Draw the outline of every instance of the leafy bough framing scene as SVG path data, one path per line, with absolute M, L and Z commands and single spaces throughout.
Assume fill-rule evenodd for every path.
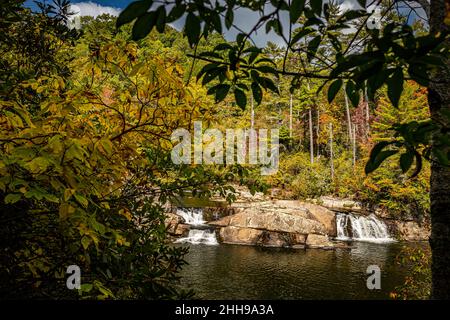
M 115 15 L 82 14 L 87 3 L 56 0 L 52 3 L 5 0 L 1 5 L 0 150 L 1 298 L 130 299 L 230 298 L 241 299 L 344 298 L 450 299 L 450 169 L 449 44 L 450 8 L 447 0 L 415 1 L 373 0 L 338 1 L 304 0 L 239 1 L 153 0 L 131 1 Z M 262 177 L 256 164 L 174 164 L 171 154 L 174 144 L 172 133 L 181 128 L 194 132 L 198 120 L 206 127 L 229 133 L 229 128 L 278 129 L 280 152 L 278 173 Z M 336 270 L 326 262 L 337 257 L 358 265 L 360 251 L 365 262 L 377 260 L 383 272 L 389 273 L 382 292 L 366 288 L 365 265 L 360 279 L 351 279 L 352 269 L 341 269 L 330 275 L 327 284 L 318 282 L 313 269 Z M 248 283 L 232 283 L 233 275 L 256 266 L 263 278 L 277 271 L 287 296 L 279 296 L 270 283 L 259 283 L 256 291 L 250 273 Z M 68 290 L 66 269 L 73 264 L 81 269 L 81 283 L 76 290 Z M 311 286 L 319 287 L 320 297 L 306 290 Z M 241 271 L 225 267 L 234 261 Z M 300 290 L 288 285 L 302 280 Z M 217 281 L 204 281 L 214 273 Z M 347 290 L 343 284 L 356 284 Z

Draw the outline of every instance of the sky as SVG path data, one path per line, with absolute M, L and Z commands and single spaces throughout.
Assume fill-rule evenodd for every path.
M 95 17 L 99 15 L 107 13 L 116 16 L 133 0 L 73 0 L 70 2 L 80 10 L 80 15 L 85 16 L 87 15 Z M 256 13 L 246 9 L 239 9 L 235 11 L 235 24 L 241 29 L 245 31 L 249 31 L 257 21 L 259 17 Z M 253 40 L 257 46 L 261 47 L 265 46 L 268 41 L 270 41 L 279 45 L 284 45 L 284 40 L 272 31 L 267 35 L 262 27 L 259 32 L 252 37 Z M 343 0 L 341 6 L 342 10 L 344 10 L 360 8 L 356 0 Z M 235 29 L 232 29 L 225 32 L 225 38 L 229 40 L 234 40 L 236 35 L 239 32 Z M 177 29 L 180 30 L 184 24 L 183 18 L 171 25 Z M 288 12 L 282 12 L 281 19 L 288 23 Z M 28 0 L 24 3 L 31 8 L 35 8 L 35 5 L 32 0 Z M 288 29 L 286 26 L 284 30 L 286 34 Z

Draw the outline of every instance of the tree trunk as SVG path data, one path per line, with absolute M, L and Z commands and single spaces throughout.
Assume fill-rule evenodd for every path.
M 319 159 L 320 155 L 319 141 L 320 127 L 320 110 L 319 105 L 316 105 L 317 113 L 317 119 L 316 136 L 316 146 L 317 156 Z
M 314 162 L 314 145 L 313 128 L 312 109 L 312 107 L 310 107 L 309 110 L 309 128 L 310 146 L 310 163 L 313 164 Z M 308 94 L 311 90 L 309 82 L 307 80 L 306 84 L 307 82 Z
M 348 132 L 348 136 L 349 146 L 351 145 L 353 140 L 352 133 L 352 128 L 350 112 L 348 98 L 346 93 L 345 92 L 345 87 L 344 89 L 344 95 L 346 111 L 347 122 Z
M 370 113 L 369 100 L 367 91 L 367 87 L 364 91 L 365 110 L 365 114 L 366 128 L 365 127 L 366 136 L 365 138 L 367 142 L 368 137 L 369 139 L 370 133 Z
M 310 145 L 310 163 L 313 164 L 314 162 L 314 147 L 313 142 L 314 144 L 313 133 L 313 127 L 312 112 L 312 108 L 309 108 L 309 127 Z
M 254 127 L 254 110 L 253 95 L 251 95 L 251 129 L 255 128 Z
M 431 206 L 430 210 L 431 218 L 431 231 L 430 244 L 432 252 L 432 288 L 431 297 L 434 299 L 450 299 L 450 168 L 443 166 L 436 162 L 432 162 L 431 168 L 430 189 L 430 196 Z M 445 123 L 445 118 L 441 113 L 442 110 L 450 110 L 450 73 L 444 69 L 432 75 L 432 81 L 429 87 L 428 99 L 432 120 Z M 445 0 L 431 0 L 430 7 L 430 22 L 431 32 L 448 31 L 449 27 L 443 22 L 446 15 L 446 7 Z M 450 60 L 448 57 L 445 64 L 450 67 Z M 447 39 L 447 45 L 450 44 Z
M 293 134 L 293 122 L 292 124 L 293 116 L 293 98 L 291 93 L 290 97 L 290 101 L 289 118 L 289 136 L 292 140 Z
M 356 161 L 356 124 L 353 124 L 352 127 L 352 131 L 353 131 L 352 135 L 353 139 L 352 142 L 352 161 L 353 169 L 355 169 Z
M 330 121 L 329 125 L 330 137 L 330 159 L 331 179 L 333 182 L 334 178 L 334 161 L 333 156 L 334 158 L 333 151 L 333 125 Z

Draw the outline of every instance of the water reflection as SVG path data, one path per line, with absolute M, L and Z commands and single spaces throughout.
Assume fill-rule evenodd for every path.
M 202 299 L 380 299 L 387 298 L 394 287 L 402 283 L 406 271 L 395 264 L 395 258 L 404 244 L 397 243 L 383 244 L 361 243 L 353 243 L 352 249 L 322 250 L 299 250 L 230 245 L 209 246 L 201 245 L 190 245 L 190 252 L 186 258 L 189 264 L 181 273 L 182 279 L 181 285 L 185 288 L 193 288 L 197 293 L 196 297 Z M 366 286 L 366 268 L 370 265 L 378 265 L 382 271 L 381 290 L 368 290 Z

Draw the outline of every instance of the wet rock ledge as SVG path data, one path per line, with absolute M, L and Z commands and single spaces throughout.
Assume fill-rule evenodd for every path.
M 328 197 L 314 201 L 315 203 L 292 200 L 271 200 L 259 194 L 252 196 L 244 194 L 235 203 L 226 206 L 222 204 L 215 207 L 203 207 L 203 218 L 207 221 L 206 226 L 215 230 L 218 239 L 221 243 L 275 247 L 304 248 L 314 248 L 331 249 L 339 247 L 348 247 L 348 243 L 334 240 L 337 236 L 336 219 L 336 214 L 341 213 L 363 215 L 376 214 L 378 218 L 383 220 L 388 227 L 390 235 L 398 240 L 409 241 L 420 241 L 427 240 L 429 236 L 429 227 L 425 224 L 421 224 L 415 221 L 396 220 L 382 215 L 377 212 L 369 212 L 361 204 L 347 200 L 335 199 Z M 169 233 L 175 237 L 187 237 L 191 226 L 184 222 L 182 217 L 176 214 L 177 210 L 174 206 L 171 211 L 167 213 L 166 223 Z

